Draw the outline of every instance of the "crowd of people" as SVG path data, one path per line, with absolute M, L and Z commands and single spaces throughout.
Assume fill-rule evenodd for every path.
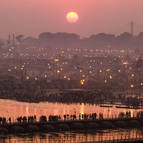
M 44 122 L 48 122 L 65 121 L 73 121 L 77 120 L 75 121 L 86 120 L 101 120 L 105 119 L 103 115 L 103 113 L 98 113 L 100 114 L 95 113 L 89 114 L 81 114 L 81 113 L 77 115 L 76 113 L 74 114 L 64 114 L 63 116 L 59 115 L 49 115 L 48 117 L 44 115 L 40 116 L 39 120 L 36 115 L 30 116 L 21 116 L 16 118 L 16 123 L 31 123 L 42 122 L 40 123 Z M 126 119 L 131 118 L 131 112 L 129 111 L 125 112 L 127 113 L 121 112 L 119 113 L 118 118 L 119 119 Z M 11 117 L 8 118 L 4 117 L 0 117 L 0 124 L 11 124 L 12 122 L 12 121 Z M 143 116 L 143 112 L 141 111 L 137 113 L 136 118 L 142 118 Z

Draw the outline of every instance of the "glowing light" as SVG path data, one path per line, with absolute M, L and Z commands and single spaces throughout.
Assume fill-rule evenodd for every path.
M 8 72 L 11 72 L 11 69 L 8 69 Z
M 111 74 L 109 77 L 111 80 L 113 78 Z
M 136 75 L 132 74 L 131 73 L 131 77 L 134 77 Z
M 59 59 L 54 59 L 55 62 L 59 62 Z
M 105 70 L 108 72 L 111 70 L 109 69 Z
M 131 84 L 130 87 L 133 88 L 134 88 L 134 84 Z
M 77 13 L 75 12 L 69 12 L 66 16 L 67 21 L 70 23 L 76 23 L 79 19 L 79 17 Z
M 68 77 L 65 75 L 64 78 L 65 79 Z
M 26 79 L 29 80 L 31 78 L 28 76 L 26 76 Z
M 127 62 L 123 62 L 123 65 L 127 65 L 129 63 Z
M 15 69 L 17 69 L 16 65 L 14 68 Z
M 36 82 L 38 79 L 36 76 L 35 78 Z
M 83 79 L 84 80 L 80 80 L 80 84 L 83 86 L 85 84 L 85 80 Z
M 143 82 L 141 82 L 140 85 L 143 86 Z

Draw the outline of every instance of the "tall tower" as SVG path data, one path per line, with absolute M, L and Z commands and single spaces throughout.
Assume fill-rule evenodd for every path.
M 7 43 L 10 44 L 11 42 L 11 35 L 9 33 Z
M 135 22 L 131 21 L 131 26 L 130 24 L 131 28 L 130 26 L 131 30 L 131 34 L 133 37 L 134 33 L 134 23 Z
M 13 36 L 12 43 L 14 47 L 15 45 L 15 34 L 13 34 Z

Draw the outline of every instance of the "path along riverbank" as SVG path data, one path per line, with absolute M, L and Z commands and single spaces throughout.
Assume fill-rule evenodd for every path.
M 137 128 L 143 128 L 143 119 L 141 118 L 133 118 L 115 119 L 99 119 L 81 120 L 62 120 L 50 121 L 46 121 L 43 115 L 43 119 L 42 120 L 37 122 L 37 121 L 11 123 L 4 123 L 0 124 L 0 134 L 12 134 L 29 133 L 42 132 L 46 133 L 51 132 L 70 131 L 75 131 L 86 130 L 84 131 L 93 130 L 100 130 L 109 129 L 130 128 L 128 129 Z

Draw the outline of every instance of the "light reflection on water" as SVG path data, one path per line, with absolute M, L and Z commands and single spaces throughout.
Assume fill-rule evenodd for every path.
M 98 115 L 99 113 L 103 113 L 104 118 L 108 118 L 117 117 L 120 112 L 124 112 L 130 111 L 132 116 L 135 116 L 139 110 L 132 109 L 128 109 L 114 108 L 116 107 L 110 108 L 105 108 L 95 105 L 83 104 L 69 104 L 49 103 L 48 102 L 42 103 L 27 103 L 19 102 L 8 100 L 0 100 L 0 116 L 8 117 L 12 117 L 12 120 L 15 121 L 18 116 L 23 116 L 36 115 L 38 119 L 41 115 L 44 115 L 48 117 L 50 115 L 59 115 L 63 116 L 65 114 L 72 114 L 76 113 L 77 114 L 81 113 L 81 114 L 85 113 L 89 114 L 90 113 L 95 113 L 95 111 Z M 139 136 L 143 136 L 143 132 L 142 131 L 133 129 L 135 130 L 122 130 L 118 131 L 112 130 L 107 130 L 103 132 L 98 132 L 78 133 L 72 133 L 68 132 L 64 133 L 51 133 L 33 136 L 29 136 L 27 135 L 16 137 L 17 136 L 12 136 L 0 137 L 0 143 L 57 143 L 55 142 L 62 143 L 70 143 L 94 141 L 98 141 L 115 139 L 128 138 L 136 138 L 137 134 Z
M 125 130 L 105 130 L 101 132 L 92 131 L 90 134 L 90 132 L 86 133 L 85 132 L 81 133 L 67 132 L 59 133 L 55 133 L 41 134 L 33 136 L 32 135 L 10 136 L 0 137 L 0 142 L 5 143 L 78 143 L 94 141 L 94 142 L 96 141 L 111 140 L 127 139 L 130 138 L 136 138 L 136 136 L 143 138 L 143 132 L 135 129 L 133 130 L 127 130 L 123 129 Z
M 0 100 L 0 116 L 9 117 L 11 117 L 14 122 L 18 116 L 25 116 L 36 115 L 38 119 L 41 115 L 44 115 L 48 117 L 50 115 L 61 115 L 62 118 L 64 114 L 72 114 L 76 113 L 78 115 L 80 112 L 81 114 L 85 113 L 89 114 L 90 113 L 97 113 L 97 116 L 99 113 L 103 113 L 103 117 L 106 118 L 113 118 L 118 117 L 119 113 L 122 112 L 127 113 L 125 112 L 130 111 L 131 113 L 131 117 L 136 116 L 137 112 L 141 111 L 141 108 L 140 110 L 130 109 L 115 108 L 115 106 L 112 108 L 104 108 L 99 106 L 99 105 L 81 104 L 69 104 L 51 103 L 46 102 L 44 103 L 27 103 L 19 102 L 8 100 Z

